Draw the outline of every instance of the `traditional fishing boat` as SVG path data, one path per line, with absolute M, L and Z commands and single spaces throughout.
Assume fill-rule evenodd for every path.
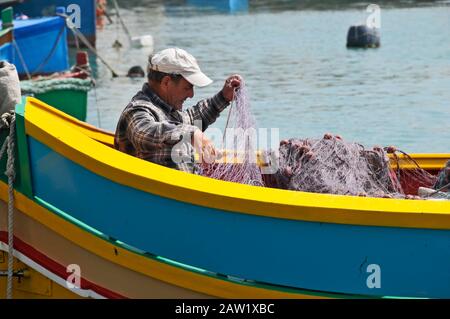
M 2 10 L 2 25 L 7 27 L 0 31 L 0 60 L 5 60 L 15 65 L 19 74 L 23 77 L 29 77 L 34 76 L 32 80 L 21 81 L 22 94 L 34 96 L 47 103 L 54 105 L 60 105 L 64 101 L 61 110 L 83 121 L 86 119 L 88 96 L 88 92 L 92 87 L 92 81 L 89 75 L 89 65 L 87 54 L 81 51 L 77 53 L 77 65 L 73 72 L 67 71 L 69 68 L 67 42 L 65 37 L 60 36 L 66 32 L 65 19 L 57 17 L 13 22 L 12 17 L 12 8 Z M 38 75 L 51 73 L 51 77 L 34 77 Z M 41 50 L 42 43 L 46 43 L 45 50 Z
M 0 47 L 4 46 L 3 45 L 11 43 L 13 38 L 12 33 L 12 28 L 5 28 L 1 30 L 0 31 Z
M 0 270 L 6 271 L 8 222 L 14 222 L 14 249 L 9 252 L 15 257 L 13 287 L 14 297 L 38 297 L 175 298 L 225 297 L 234 298 L 382 298 L 387 297 L 450 298 L 450 256 L 447 251 L 450 241 L 450 201 L 390 199 L 308 193 L 245 185 L 217 180 L 173 170 L 121 153 L 113 148 L 113 135 L 77 120 L 33 98 L 26 98 L 16 109 L 15 121 L 17 150 L 15 160 L 14 219 L 7 219 L 8 185 L 5 178 L 0 183 L 1 206 L 0 211 Z M 412 157 L 424 168 L 431 172 L 438 172 L 449 158 L 450 154 L 416 154 Z M 66 286 L 73 280 L 74 271 L 81 279 L 78 286 Z M 0 294 L 4 294 L 6 279 L 1 277 Z
M 18 20 L 12 21 L 12 10 L 5 9 L 2 15 L 5 21 L 8 20 L 8 28 L 13 24 L 13 36 L 10 41 L 4 44 L 0 48 L 0 59 L 5 60 L 15 65 L 20 76 L 44 74 L 48 74 L 65 71 L 69 68 L 68 53 L 68 49 L 66 37 L 67 32 L 65 19 L 60 17 L 53 17 L 36 19 Z M 4 13 L 9 11 L 9 15 Z
M 7 16 L 8 11 L 2 10 L 2 28 L 0 28 L 0 59 L 10 61 L 13 59 L 12 54 L 13 32 L 12 15 L 12 11 L 10 11 L 10 17 Z
M 0 3 L 0 8 L 4 8 L 7 5 L 13 5 L 15 12 L 27 15 L 29 17 L 35 18 L 55 15 L 55 9 L 58 7 L 63 7 L 67 15 L 71 17 L 72 22 L 78 27 L 80 31 L 89 41 L 89 42 L 95 46 L 96 38 L 96 9 L 97 5 L 96 0 L 42 0 L 38 1 L 25 0 L 21 1 L 8 1 L 4 4 Z M 70 44 L 75 45 L 75 39 L 73 35 L 69 33 L 64 35 L 69 37 L 68 38 Z
M 53 78 L 43 78 L 36 80 L 20 81 L 22 95 L 32 96 L 46 103 L 53 105 L 62 111 L 82 121 L 86 121 L 88 102 L 88 93 L 92 88 L 92 78 L 87 78 L 83 79 L 75 77 L 78 73 L 68 73 L 68 74 Z

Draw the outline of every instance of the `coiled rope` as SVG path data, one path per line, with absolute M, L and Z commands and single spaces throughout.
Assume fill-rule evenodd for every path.
M 7 149 L 7 162 L 5 174 L 8 178 L 8 260 L 7 283 L 6 299 L 12 299 L 13 269 L 14 243 L 13 230 L 14 222 L 13 218 L 14 212 L 14 189 L 15 171 L 14 164 L 15 160 L 14 156 L 15 142 L 15 114 L 13 110 L 7 113 L 4 113 L 0 118 L 0 130 L 9 129 L 9 134 L 6 138 L 0 150 L 0 161 Z

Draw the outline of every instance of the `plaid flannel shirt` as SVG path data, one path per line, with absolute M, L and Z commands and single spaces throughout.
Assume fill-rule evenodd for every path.
M 123 152 L 154 163 L 192 173 L 195 167 L 194 152 L 191 142 L 194 131 L 198 129 L 204 130 L 217 119 L 220 114 L 229 104 L 220 92 L 211 98 L 203 100 L 184 111 L 178 111 L 166 103 L 154 93 L 146 82 L 141 90 L 132 99 L 122 113 L 117 126 L 115 136 L 115 148 Z

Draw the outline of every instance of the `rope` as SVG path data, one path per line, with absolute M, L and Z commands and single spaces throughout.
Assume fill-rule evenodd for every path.
M 72 31 L 76 38 L 79 38 L 83 43 L 96 57 L 100 59 L 100 61 L 111 71 L 113 78 L 118 77 L 118 75 L 110 65 L 102 58 L 97 51 L 89 42 L 83 34 L 78 30 L 76 28 L 73 24 L 68 21 L 69 17 L 67 15 L 63 14 L 56 14 L 63 17 L 67 20 L 66 21 L 67 27 Z
M 222 144 L 222 150 L 225 146 L 225 142 L 227 127 L 228 129 L 230 117 L 233 110 L 233 105 L 234 99 L 230 102 L 230 106 L 227 118 L 223 135 Z
M 13 44 L 19 57 L 21 63 L 24 68 L 25 71 L 28 79 L 31 80 L 31 75 L 24 59 L 20 49 L 17 44 L 17 43 L 13 38 Z
M 98 98 L 96 87 L 97 86 L 94 86 L 95 102 L 97 114 L 98 126 L 100 128 L 102 127 L 101 123 L 101 119 L 99 107 Z
M 234 90 L 233 100 L 231 102 L 230 100 L 230 105 L 229 112 L 227 118 L 225 127 L 223 135 L 222 144 L 222 149 L 224 148 L 225 144 L 225 140 L 227 128 L 228 128 L 229 124 L 230 117 L 233 109 L 233 106 L 236 102 L 236 94 L 238 90 L 236 87 Z
M 63 34 L 64 34 L 65 26 L 63 26 L 59 32 L 59 33 L 56 40 L 55 41 L 52 48 L 47 56 L 44 60 L 35 70 L 31 76 L 33 76 L 37 74 L 50 60 L 50 59 L 54 54 L 56 51 L 58 44 L 60 41 Z
M 75 43 L 75 45 L 78 52 L 80 49 L 79 41 L 77 36 L 75 32 L 72 28 L 69 28 L 69 29 L 72 33 L 74 37 Z M 67 25 L 67 21 L 66 19 L 66 23 Z
M 0 160 L 3 156 L 7 148 L 7 165 L 5 174 L 8 178 L 8 260 L 7 283 L 6 299 L 12 299 L 13 274 L 14 248 L 14 238 L 13 233 L 14 219 L 14 188 L 15 170 L 14 166 L 15 158 L 14 160 L 15 140 L 15 116 L 14 111 L 11 111 L 2 115 L 0 119 L 0 129 L 9 129 L 9 134 L 6 138 L 0 152 Z
M 113 2 L 116 12 L 118 18 L 123 28 L 124 32 L 125 32 L 130 43 L 132 42 L 132 38 L 131 34 L 128 29 L 120 15 L 120 10 L 118 4 L 116 0 L 113 0 Z
M 13 42 L 14 46 L 17 52 L 22 65 L 23 65 L 26 74 L 28 79 L 31 80 L 33 76 L 37 74 L 50 60 L 50 59 L 54 54 L 56 52 L 57 46 L 60 41 L 63 34 L 64 34 L 65 27 L 64 25 L 61 29 L 53 46 L 49 53 L 40 65 L 34 70 L 32 74 L 30 74 L 30 72 L 27 66 L 19 47 L 14 39 Z

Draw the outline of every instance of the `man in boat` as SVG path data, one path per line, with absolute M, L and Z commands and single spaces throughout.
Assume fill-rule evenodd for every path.
M 213 144 L 202 132 L 217 119 L 220 114 L 230 103 L 233 99 L 235 90 L 239 88 L 242 80 L 239 75 L 233 75 L 227 78 L 221 91 L 211 98 L 200 101 L 195 105 L 183 111 L 182 107 L 186 99 L 194 97 L 194 86 L 205 87 L 213 82 L 202 72 L 195 58 L 187 52 L 178 48 L 168 48 L 149 57 L 148 70 L 148 82 L 144 84 L 142 90 L 135 95 L 122 113 L 117 126 L 115 136 L 115 148 L 131 155 L 162 165 L 191 173 L 195 172 L 194 149 L 200 156 L 201 160 L 210 162 L 219 155 Z

